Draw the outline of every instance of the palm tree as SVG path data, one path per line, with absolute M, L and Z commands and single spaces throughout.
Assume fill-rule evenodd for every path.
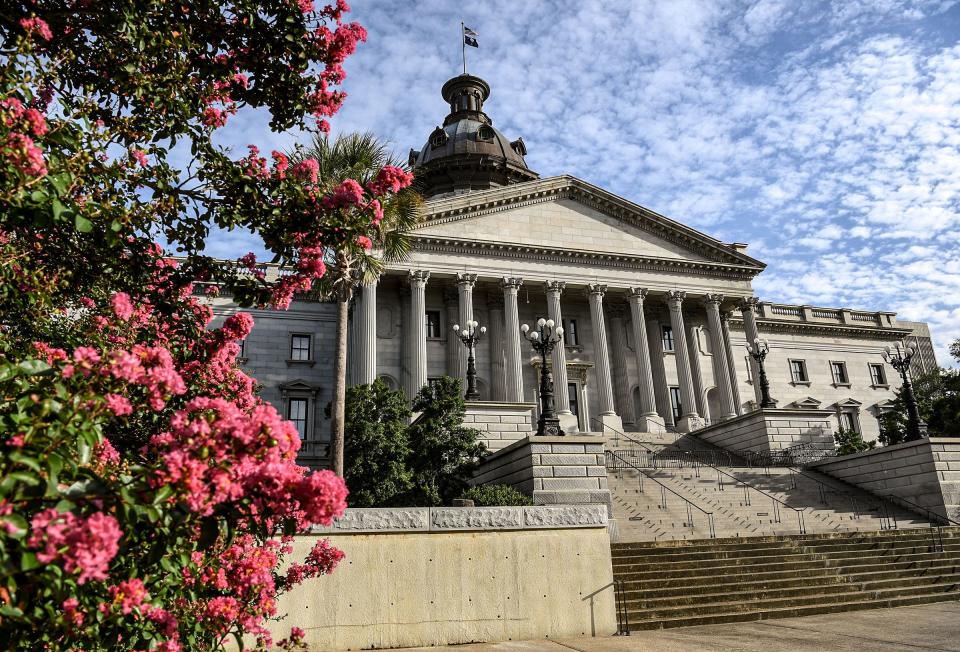
M 384 218 L 371 236 L 374 245 L 370 252 L 330 251 L 327 257 L 328 270 L 319 286 L 324 295 L 333 298 L 337 303 L 336 352 L 334 375 L 334 392 L 331 409 L 331 456 L 334 473 L 342 477 L 344 470 L 344 412 L 346 389 L 346 370 L 348 310 L 355 286 L 365 282 L 375 282 L 387 263 L 403 260 L 409 255 L 410 245 L 406 232 L 419 221 L 423 199 L 409 187 L 382 199 Z M 295 150 L 289 156 L 294 163 L 310 157 L 319 163 L 318 182 L 324 189 L 333 188 L 347 179 L 353 179 L 365 186 L 386 165 L 407 167 L 394 158 L 387 144 L 370 133 L 350 133 L 339 135 L 332 140 L 325 135 L 317 135 L 309 146 Z

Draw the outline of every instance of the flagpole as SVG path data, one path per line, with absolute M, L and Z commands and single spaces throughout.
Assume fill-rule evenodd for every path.
M 465 33 L 464 24 L 461 20 L 461 39 L 462 50 L 463 70 L 463 74 L 466 75 L 467 73 L 466 67 L 465 52 Z

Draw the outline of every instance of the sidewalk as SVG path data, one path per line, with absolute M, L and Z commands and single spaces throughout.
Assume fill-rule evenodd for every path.
M 948 602 L 928 605 L 860 611 L 807 617 L 637 632 L 628 637 L 566 639 L 553 641 L 528 641 L 491 644 L 468 644 L 436 648 L 407 648 L 413 650 L 455 649 L 459 652 L 603 652 L 637 651 L 675 652 L 729 650 L 761 652 L 832 651 L 866 652 L 894 650 L 911 651 L 960 651 L 960 602 Z

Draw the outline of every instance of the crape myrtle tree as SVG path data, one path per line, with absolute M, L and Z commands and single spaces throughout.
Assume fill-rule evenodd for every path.
M 337 475 L 344 477 L 346 378 L 349 309 L 356 283 L 375 282 L 385 263 L 404 259 L 409 253 L 409 240 L 406 233 L 417 221 L 422 203 L 421 197 L 409 186 L 390 194 L 377 204 L 375 220 L 378 226 L 369 237 L 359 236 L 360 246 L 335 247 L 328 258 L 326 273 L 319 283 L 320 291 L 336 300 L 337 317 L 333 398 L 330 413 L 332 468 Z M 363 186 L 372 183 L 387 170 L 400 169 L 400 163 L 393 158 L 388 145 L 369 133 L 342 134 L 331 141 L 325 134 L 318 134 L 307 148 L 291 153 L 291 160 L 298 164 L 306 160 L 317 161 L 317 185 L 323 189 L 350 188 L 357 193 L 363 193 Z
M 283 308 L 322 277 L 331 251 L 363 251 L 378 236 L 380 203 L 411 183 L 407 172 L 388 166 L 363 184 L 317 185 L 318 162 L 273 152 L 268 159 L 253 144 L 242 158 L 216 145 L 215 134 L 244 106 L 269 114 L 271 129 L 323 130 L 342 102 L 343 62 L 366 36 L 362 26 L 344 21 L 345 5 L 315 6 L 311 0 L 77 0 L 14 0 L 0 4 L 0 420 L 0 640 L 14 649 L 218 649 L 232 636 L 271 645 L 264 621 L 275 616 L 277 594 L 304 580 L 330 571 L 343 555 L 321 540 L 303 560 L 289 560 L 291 536 L 341 514 L 347 490 L 333 472 L 312 473 L 294 463 L 300 442 L 294 427 L 254 394 L 254 381 L 236 366 L 237 342 L 251 332 L 252 318 L 241 312 L 210 330 L 211 310 L 193 295 L 194 281 L 230 291 L 239 304 Z M 202 254 L 213 227 L 251 231 L 290 272 L 274 282 L 264 277 L 251 254 L 228 264 Z M 297 645 L 304 633 L 294 629 L 282 645 Z M 167 253 L 153 241 L 166 240 Z

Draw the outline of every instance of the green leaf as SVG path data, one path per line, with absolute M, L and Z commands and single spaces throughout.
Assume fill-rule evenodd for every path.
M 0 615 L 11 617 L 19 617 L 23 616 L 23 611 L 20 609 L 11 605 L 5 604 L 0 607 Z
M 9 459 L 13 461 L 28 467 L 39 473 L 41 469 L 39 462 L 34 458 L 28 455 L 26 455 L 18 451 L 14 451 L 9 454 Z
M 87 219 L 78 213 L 75 217 L 75 226 L 76 230 L 82 233 L 87 233 L 93 230 L 93 224 Z
M 171 485 L 163 485 L 157 492 L 153 500 L 153 505 L 157 505 L 163 502 L 172 495 L 174 491 Z
M 39 561 L 34 553 L 29 552 L 22 554 L 21 561 L 21 571 L 29 571 L 38 568 L 42 565 Z
M 41 360 L 33 359 L 28 359 L 19 363 L 18 367 L 28 375 L 37 375 L 51 368 L 47 363 Z
M 11 538 L 18 539 L 23 537 L 26 535 L 28 528 L 28 524 L 25 518 L 16 514 L 11 514 L 4 517 L 2 520 L 7 521 L 17 528 L 17 531 L 8 534 Z
M 58 220 L 61 216 L 67 209 L 60 200 L 55 198 L 52 203 L 52 211 L 54 220 Z

